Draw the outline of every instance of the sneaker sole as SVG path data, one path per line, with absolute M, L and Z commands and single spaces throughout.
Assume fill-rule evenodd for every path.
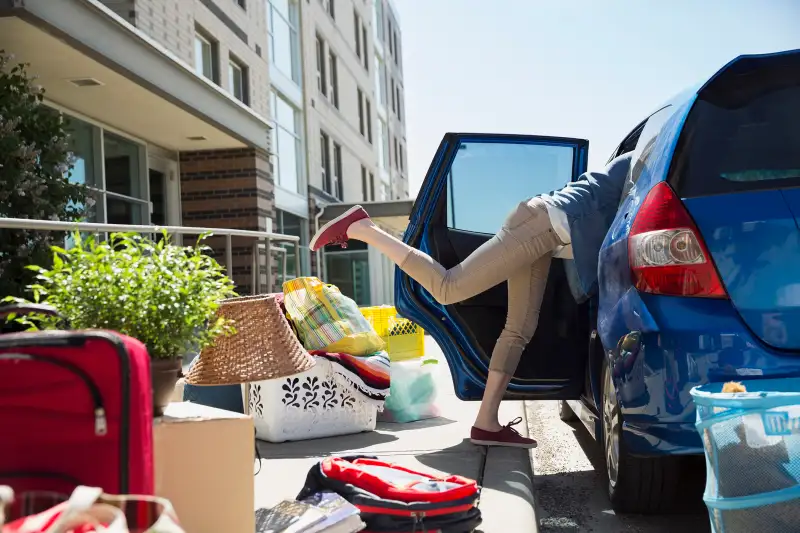
M 313 251 L 317 251 L 316 245 L 318 240 L 319 236 L 323 235 L 327 230 L 342 219 L 354 213 L 363 208 L 362 206 L 358 205 L 351 208 L 341 215 L 323 225 L 316 233 L 314 237 L 309 244 L 309 248 Z
M 531 444 L 517 443 L 513 443 L 494 441 L 479 440 L 471 439 L 471 443 L 475 445 L 484 446 L 493 446 L 504 447 L 535 449 L 539 444 L 535 442 Z

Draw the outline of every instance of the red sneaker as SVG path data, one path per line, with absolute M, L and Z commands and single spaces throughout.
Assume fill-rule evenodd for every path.
M 498 431 L 494 432 L 487 431 L 474 427 L 471 430 L 471 442 L 476 445 L 487 446 L 500 446 L 532 449 L 537 447 L 537 442 L 533 439 L 523 437 L 513 426 L 520 424 L 523 420 L 522 417 L 518 417 Z
M 327 245 L 332 244 L 339 245 L 343 248 L 347 248 L 347 231 L 352 224 L 358 221 L 369 218 L 368 213 L 358 204 L 343 214 L 327 223 L 318 231 L 311 241 L 310 246 L 311 251 L 315 251 Z

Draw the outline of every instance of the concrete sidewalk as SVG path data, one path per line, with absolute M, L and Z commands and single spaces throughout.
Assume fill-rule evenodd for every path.
M 536 532 L 537 528 L 533 503 L 530 454 L 528 450 L 478 447 L 468 442 L 469 432 L 479 404 L 475 402 L 462 402 L 455 397 L 447 366 L 441 351 L 431 337 L 426 337 L 426 355 L 439 359 L 436 377 L 441 417 L 408 424 L 379 423 L 376 431 L 347 436 L 277 444 L 258 442 L 262 458 L 261 470 L 255 479 L 255 507 L 270 507 L 285 499 L 294 499 L 302 487 L 309 468 L 322 457 L 331 455 L 368 454 L 412 468 L 456 474 L 475 479 L 483 486 L 480 505 L 484 520 L 479 530 L 486 533 L 500 532 L 513 527 L 514 531 Z M 521 416 L 524 422 L 517 427 L 521 433 L 527 434 L 523 402 L 505 402 L 501 407 L 501 421 L 508 421 Z

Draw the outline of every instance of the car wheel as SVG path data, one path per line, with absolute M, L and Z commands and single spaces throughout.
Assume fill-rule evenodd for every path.
M 608 495 L 614 510 L 621 513 L 650 514 L 664 513 L 675 507 L 680 478 L 678 457 L 645 458 L 632 456 L 627 452 L 622 433 L 623 420 L 609 365 L 605 363 L 603 367 L 602 403 L 603 445 L 608 485 Z
M 577 420 L 577 416 L 565 400 L 558 400 L 558 414 L 560 419 L 565 422 L 571 422 Z

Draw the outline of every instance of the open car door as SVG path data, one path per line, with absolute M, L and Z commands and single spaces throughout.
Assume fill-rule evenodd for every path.
M 472 134 L 447 133 L 437 150 L 412 211 L 404 239 L 406 243 L 427 253 L 447 269 L 457 265 L 498 231 L 509 212 L 522 200 L 563 187 L 587 170 L 588 140 L 520 135 Z M 442 306 L 419 284 L 398 270 L 396 277 L 396 305 L 402 315 L 420 324 L 442 347 L 452 373 L 456 395 L 463 400 L 479 400 L 482 396 L 492 349 L 504 325 L 507 312 L 507 284 L 503 283 L 471 299 L 452 305 Z M 570 293 L 562 259 L 553 259 L 537 330 L 526 350 L 507 392 L 507 399 L 578 399 L 584 386 L 590 331 L 588 304 L 578 305 Z

